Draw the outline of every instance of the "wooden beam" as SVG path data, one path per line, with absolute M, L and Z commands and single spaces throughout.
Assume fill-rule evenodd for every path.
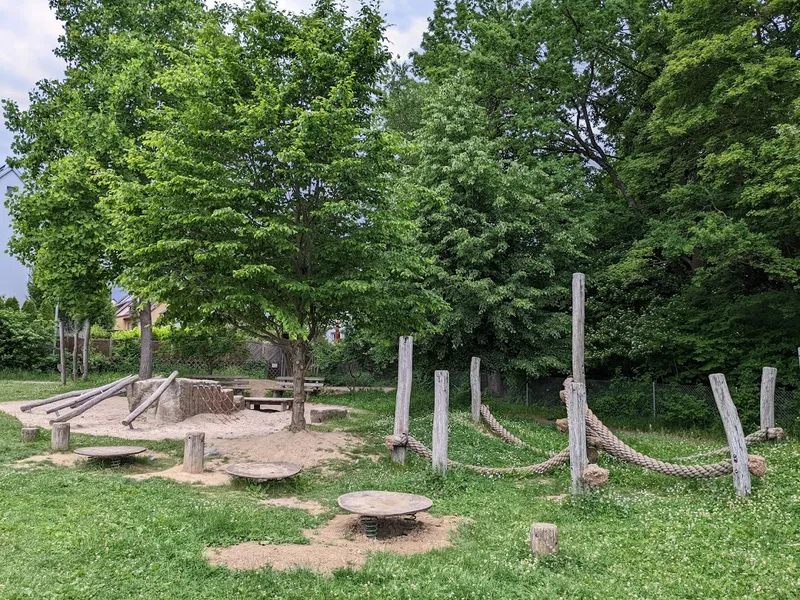
M 131 423 L 154 403 L 155 403 L 178 375 L 178 371 L 173 371 L 159 386 L 151 396 L 137 406 L 122 422 L 122 424 L 131 427 Z
M 760 429 L 765 430 L 775 427 L 774 408 L 774 400 L 776 385 L 777 369 L 770 367 L 763 367 L 762 372 L 760 395 Z
M 584 383 L 570 382 L 567 397 L 567 407 L 569 430 L 570 467 L 572 484 L 571 488 L 572 494 L 583 494 L 587 488 L 583 478 L 585 469 L 588 465 L 586 438 L 586 388 Z
M 34 408 L 56 402 L 68 398 L 78 397 L 83 394 L 87 390 L 76 390 L 67 392 L 51 397 L 47 399 L 39 400 L 24 404 L 19 409 L 24 412 L 29 412 Z
M 411 395 L 413 365 L 412 361 L 413 355 L 413 338 L 409 336 L 402 336 L 399 340 L 398 365 L 398 381 L 396 397 L 396 404 L 394 426 L 394 436 L 409 435 L 409 415 Z M 395 446 L 392 451 L 392 461 L 404 464 L 406 459 L 406 448 L 402 446 Z
M 80 406 L 68 413 L 50 420 L 50 424 L 65 422 L 84 413 L 102 401 L 116 394 L 128 385 L 139 380 L 139 375 L 134 375 L 121 380 L 114 386 L 87 401 Z
M 481 399 L 480 357 L 472 357 L 471 361 L 470 370 L 471 400 L 471 410 L 472 418 L 475 423 L 479 423 L 481 419 L 480 413 Z
M 110 388 L 121 380 L 117 380 L 105 385 L 87 390 L 82 390 L 82 393 L 78 396 L 59 403 L 47 408 L 45 412 L 48 414 L 62 410 L 66 408 L 73 408 L 79 405 L 100 393 Z
M 585 312 L 585 275 L 581 273 L 574 273 L 572 281 L 572 378 L 575 383 L 585 383 L 584 344 Z
M 709 377 L 714 398 L 721 416 L 729 447 L 733 469 L 733 482 L 737 495 L 742 496 L 748 495 L 751 490 L 751 481 L 748 462 L 749 458 L 745 438 L 737 410 L 730 395 L 724 374 L 713 374 Z
M 447 473 L 448 451 L 449 399 L 449 372 L 444 370 L 436 370 L 435 375 L 435 398 L 432 445 L 432 464 L 434 471 L 443 476 Z

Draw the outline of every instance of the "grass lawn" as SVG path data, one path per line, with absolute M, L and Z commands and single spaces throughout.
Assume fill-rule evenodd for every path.
M 667 478 L 601 455 L 601 465 L 610 470 L 610 483 L 602 490 L 580 499 L 553 500 L 549 497 L 565 493 L 570 483 L 567 466 L 546 476 L 491 478 L 452 469 L 444 480 L 432 475 L 426 462 L 412 455 L 405 467 L 391 464 L 382 440 L 392 429 L 393 395 L 361 392 L 332 400 L 372 411 L 343 421 L 327 423 L 325 428 L 346 428 L 365 437 L 367 454 L 381 454 L 382 459 L 333 464 L 331 470 L 306 470 L 291 483 L 249 487 L 201 488 L 158 479 L 135 481 L 124 477 L 125 470 L 44 466 L 22 469 L 13 461 L 45 450 L 48 436 L 28 446 L 19 442 L 19 422 L 0 414 L 0 598 L 115 599 L 288 598 L 297 599 L 368 598 L 394 599 L 471 598 L 523 599 L 626 598 L 797 598 L 800 594 L 800 492 L 800 445 L 794 442 L 756 447 L 768 461 L 768 472 L 748 499 L 735 498 L 730 477 L 704 481 Z M 268 568 L 240 573 L 206 564 L 203 548 L 251 540 L 275 543 L 303 542 L 302 530 L 320 525 L 337 512 L 336 496 L 359 489 L 383 489 L 421 493 L 434 499 L 433 514 L 470 517 L 454 536 L 454 546 L 415 556 L 374 553 L 362 570 L 344 569 L 327 578 L 305 571 L 275 572 Z M 470 423 L 467 406 L 456 402 L 451 413 L 450 457 L 475 464 L 506 466 L 539 462 L 542 457 L 479 433 Z M 566 445 L 566 436 L 536 422 L 521 407 L 498 405 L 491 407 L 506 428 L 538 447 L 557 451 Z M 720 442 L 665 434 L 626 432 L 622 437 L 639 450 L 666 459 L 717 447 Z M 541 520 L 559 525 L 561 553 L 544 559 L 531 557 L 527 537 L 530 524 Z M 258 499 L 278 494 L 317 500 L 331 510 L 315 518 L 300 510 L 258 504 Z M 420 394 L 412 403 L 411 432 L 430 444 L 432 398 Z M 182 443 L 144 444 L 179 459 Z M 8 391 L 0 381 L 0 398 L 11 399 Z M 139 463 L 133 469 L 155 468 Z
M 17 401 L 29 401 L 47 398 L 61 393 L 79 389 L 88 389 L 106 384 L 126 376 L 131 373 L 105 373 L 91 376 L 88 381 L 78 381 L 74 382 L 68 381 L 66 385 L 61 385 L 59 381 L 7 380 L 0 379 L 0 402 Z

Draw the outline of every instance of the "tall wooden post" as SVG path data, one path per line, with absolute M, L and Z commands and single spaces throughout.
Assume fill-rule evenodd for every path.
M 762 370 L 760 397 L 760 428 L 764 430 L 775 427 L 774 408 L 774 401 L 777 373 L 777 368 L 765 367 Z
M 72 380 L 77 382 L 78 366 L 78 349 L 79 331 L 78 320 L 73 318 L 72 325 L 73 334 L 72 337 L 73 341 L 72 358 Z
M 585 469 L 588 465 L 586 437 L 586 387 L 584 383 L 576 382 L 570 382 L 567 396 L 567 408 L 569 428 L 570 467 L 572 484 L 571 488 L 572 494 L 582 494 L 587 488 L 583 478 Z
M 152 321 L 151 304 L 149 300 L 145 302 L 139 298 L 140 305 L 139 322 L 141 332 L 140 343 L 140 354 L 139 375 L 141 379 L 148 379 L 152 378 L 153 364 L 153 342 Z
M 480 366 L 480 357 L 472 357 L 471 361 L 470 370 L 471 402 L 471 411 L 473 421 L 477 423 L 480 422 L 481 391 Z
M 82 360 L 82 371 L 81 378 L 84 382 L 88 379 L 89 361 L 89 348 L 90 328 L 91 326 L 89 318 L 84 321 L 83 337 Z
M 574 273 L 572 281 L 572 377 L 574 382 L 581 383 L 585 383 L 584 348 L 585 304 L 585 275 L 581 273 Z
M 398 365 L 398 379 L 394 428 L 394 436 L 409 435 L 409 416 L 412 380 L 413 337 L 409 336 L 402 336 L 399 340 Z M 395 446 L 392 451 L 392 458 L 394 462 L 405 463 L 406 457 L 406 448 L 402 446 Z
M 449 372 L 444 370 L 436 370 L 435 375 L 435 398 L 432 445 L 432 463 L 434 471 L 443 476 L 447 473 L 448 450 L 449 400 Z
M 742 496 L 748 495 L 751 490 L 751 481 L 749 469 L 749 458 L 745 438 L 738 413 L 730 395 L 724 374 L 713 374 L 709 377 L 714 398 L 721 416 L 729 447 L 733 469 L 733 482 L 737 495 Z
M 204 452 L 205 448 L 204 439 L 204 432 L 191 432 L 186 434 L 185 441 L 183 471 L 192 474 L 202 473 L 204 469 Z
M 52 425 L 51 438 L 51 449 L 55 451 L 66 451 L 69 449 L 70 431 L 70 424 L 65 422 L 66 423 L 55 423 Z
M 67 380 L 66 363 L 65 338 L 63 320 L 59 319 L 58 324 L 59 350 L 59 354 L 61 382 L 62 385 L 66 385 Z

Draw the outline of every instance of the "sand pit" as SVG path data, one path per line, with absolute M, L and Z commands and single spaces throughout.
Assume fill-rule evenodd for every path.
M 310 544 L 299 544 L 263 545 L 257 542 L 248 542 L 224 548 L 213 547 L 206 550 L 206 557 L 212 565 L 238 570 L 258 569 L 268 565 L 279 571 L 303 568 L 321 574 L 330 574 L 337 569 L 349 567 L 358 568 L 365 564 L 370 552 L 387 551 L 405 555 L 415 554 L 451 546 L 450 532 L 467 519 L 459 517 L 436 517 L 421 513 L 415 522 L 401 518 L 379 520 L 378 540 L 367 540 L 357 516 L 350 515 L 338 515 L 320 529 L 304 531 L 304 535 L 309 539 Z

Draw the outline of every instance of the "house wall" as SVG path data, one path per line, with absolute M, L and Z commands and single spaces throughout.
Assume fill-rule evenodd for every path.
M 14 171 L 8 170 L 4 171 L 0 165 L 0 296 L 15 296 L 21 304 L 27 297 L 27 285 L 29 274 L 29 270 L 13 257 L 7 254 L 8 243 L 12 233 L 10 216 L 5 205 L 6 194 L 9 187 L 22 189 L 22 182 Z
M 130 315 L 117 316 L 115 319 L 115 330 L 127 330 L 131 329 Z M 159 303 L 153 307 L 151 311 L 152 321 L 154 325 L 163 312 L 167 309 L 168 305 L 165 303 Z

